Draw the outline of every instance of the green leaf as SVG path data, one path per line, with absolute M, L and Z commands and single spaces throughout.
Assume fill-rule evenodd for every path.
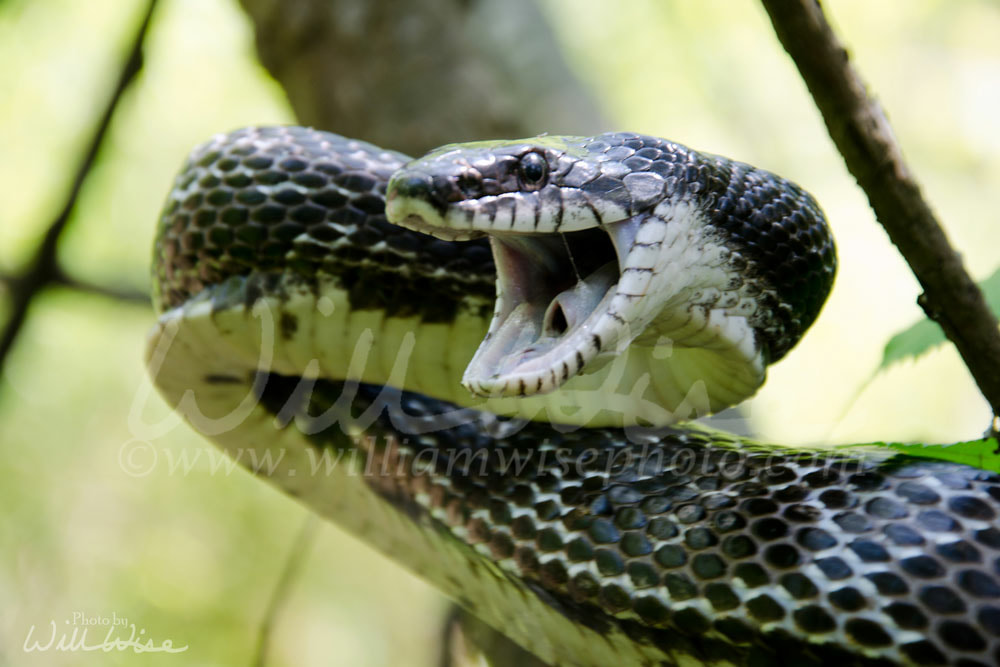
M 890 448 L 916 457 L 937 459 L 970 466 L 995 472 L 1000 472 L 1000 454 L 998 450 L 999 445 L 995 437 L 976 440 L 946 445 L 887 443 Z
M 946 341 L 943 332 L 936 323 L 928 319 L 922 319 L 904 330 L 894 335 L 885 346 L 879 370 L 883 369 L 898 361 L 908 358 L 915 358 L 936 346 Z M 981 288 L 989 306 L 994 313 L 1000 316 L 1000 267 L 991 276 L 980 283 Z
M 884 347 L 880 369 L 885 368 L 893 363 L 910 357 L 914 358 L 945 341 L 946 339 L 940 327 L 934 322 L 928 319 L 924 319 L 915 323 L 908 328 L 894 335 Z

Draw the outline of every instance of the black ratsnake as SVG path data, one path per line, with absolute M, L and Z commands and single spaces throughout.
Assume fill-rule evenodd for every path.
M 782 449 L 676 421 L 720 410 L 755 393 L 768 365 L 788 352 L 817 315 L 833 281 L 836 259 L 827 223 L 810 195 L 774 174 L 660 139 L 624 133 L 445 146 L 418 160 L 329 133 L 287 127 L 246 129 L 217 137 L 193 152 L 168 197 L 157 236 L 153 271 L 160 319 L 149 338 L 148 363 L 159 391 L 197 429 L 258 474 L 413 570 L 482 619 L 550 664 L 782 665 L 987 665 L 1000 663 L 1000 476 L 975 468 L 908 457 L 882 449 Z

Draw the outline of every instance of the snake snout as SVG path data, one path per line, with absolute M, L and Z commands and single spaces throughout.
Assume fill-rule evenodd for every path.
M 387 186 L 385 211 L 387 220 L 394 224 L 448 241 L 462 241 L 483 236 L 483 232 L 465 228 L 455 228 L 447 223 L 446 216 L 449 206 L 460 200 L 465 196 L 456 179 L 439 175 L 431 175 L 414 168 L 402 168 L 390 178 Z
M 433 180 L 431 176 L 417 171 L 404 169 L 397 172 L 390 180 L 388 188 L 388 197 L 390 201 L 408 198 L 431 199 L 433 194 Z

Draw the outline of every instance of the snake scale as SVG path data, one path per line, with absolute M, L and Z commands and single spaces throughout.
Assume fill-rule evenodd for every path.
M 159 391 L 194 427 L 250 469 L 420 575 L 481 619 L 548 663 L 567 665 L 987 665 L 1000 663 L 1000 476 L 957 464 L 913 458 L 876 448 L 790 449 L 764 445 L 677 420 L 708 414 L 748 397 L 763 383 L 766 365 L 784 356 L 819 313 L 837 266 L 831 236 L 816 202 L 798 187 L 765 171 L 659 139 L 626 133 L 451 145 L 416 160 L 369 144 L 306 128 L 249 128 L 215 138 L 193 152 L 168 197 L 157 235 L 153 273 L 160 318 L 149 339 L 147 361 Z

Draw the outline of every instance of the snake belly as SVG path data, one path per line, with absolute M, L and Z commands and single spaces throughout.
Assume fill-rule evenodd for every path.
M 495 268 L 486 239 L 455 243 L 389 224 L 384 199 L 389 180 L 405 175 L 409 157 L 327 133 L 292 127 L 246 129 L 217 137 L 192 153 L 168 198 L 157 235 L 154 268 L 159 319 L 149 338 L 147 362 L 157 388 L 190 424 L 248 468 L 405 566 L 546 662 L 556 665 L 988 665 L 1000 662 L 1000 532 L 996 524 L 1000 487 L 998 475 L 966 466 L 916 459 L 876 449 L 800 450 L 767 446 L 698 427 L 659 423 L 653 410 L 611 427 L 593 426 L 607 417 L 571 419 L 588 405 L 563 388 L 515 398 L 494 390 L 473 401 L 459 385 L 481 339 L 508 322 L 494 307 Z M 476 235 L 477 216 L 413 204 L 422 187 L 411 178 L 393 191 L 406 210 L 393 213 L 440 236 Z M 745 358 L 762 369 L 801 335 L 774 337 L 766 322 L 806 322 L 819 311 L 808 288 L 798 310 L 776 306 L 784 319 L 760 317 Z M 666 178 L 698 191 L 699 168 L 712 163 L 749 178 L 748 193 L 774 193 L 774 182 L 747 167 L 656 140 L 693 163 Z M 808 219 L 793 230 L 819 260 L 813 282 L 833 279 L 826 242 Z M 572 319 L 578 293 L 547 293 L 528 320 L 543 335 L 555 302 Z M 493 241 L 549 263 L 557 252 L 552 242 L 533 238 Z M 415 164 L 432 178 L 430 191 L 448 191 L 457 182 L 422 161 Z M 781 187 L 769 215 L 785 218 L 786 195 L 801 203 L 799 191 Z M 604 155 L 639 135 L 593 137 Z M 561 424 L 525 420 L 546 411 L 569 415 Z M 735 264 L 761 263 L 747 243 Z M 774 277 L 761 279 L 752 290 L 774 294 Z M 579 240 L 569 240 L 567 255 L 585 256 Z M 733 210 L 749 225 L 763 213 Z M 515 341 L 495 355 L 502 360 L 522 343 Z M 709 192 L 722 207 L 729 189 Z M 512 155 L 507 143 L 495 154 Z

